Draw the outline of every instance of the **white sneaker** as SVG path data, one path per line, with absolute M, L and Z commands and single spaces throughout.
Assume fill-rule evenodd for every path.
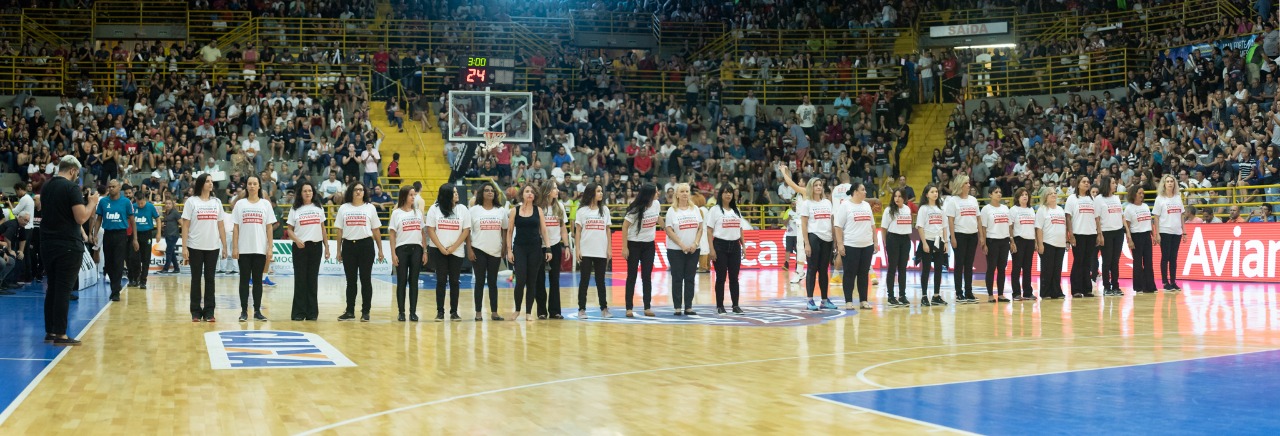
M 790 280 L 790 283 L 795 284 L 800 282 L 802 277 L 802 274 L 798 273 L 793 273 Z

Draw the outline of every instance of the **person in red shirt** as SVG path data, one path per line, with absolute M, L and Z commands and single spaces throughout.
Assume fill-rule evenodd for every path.
M 390 54 L 384 49 L 379 49 L 373 56 L 373 63 L 376 74 L 374 74 L 374 86 L 372 90 L 375 94 L 381 91 L 386 87 L 386 84 L 388 70 L 388 65 L 390 58 Z
M 650 147 L 646 146 L 640 148 L 640 149 L 634 160 L 634 166 L 644 177 L 648 178 L 652 176 L 653 164 L 653 160 Z

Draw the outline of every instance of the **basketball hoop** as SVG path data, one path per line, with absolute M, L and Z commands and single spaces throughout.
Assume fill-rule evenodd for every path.
M 483 133 L 485 145 L 484 144 L 483 149 L 486 153 L 492 151 L 501 145 L 503 141 L 507 136 L 506 132 L 498 131 L 487 131 Z

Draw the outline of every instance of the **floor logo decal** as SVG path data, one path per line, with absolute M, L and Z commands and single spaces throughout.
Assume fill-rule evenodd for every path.
M 334 347 L 315 334 L 298 332 L 256 330 L 258 331 L 222 331 L 205 333 L 205 338 L 212 369 L 314 368 L 351 367 L 357 366 Z

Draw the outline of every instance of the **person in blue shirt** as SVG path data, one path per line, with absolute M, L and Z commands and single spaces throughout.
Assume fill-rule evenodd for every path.
M 162 229 L 163 223 L 159 218 L 160 216 L 154 204 L 149 201 L 150 193 L 147 188 L 143 187 L 136 191 L 134 207 L 136 214 L 134 218 L 135 232 L 134 240 L 129 246 L 128 265 L 128 277 L 129 285 L 138 288 L 146 288 L 151 263 L 152 249 L 152 242 Z
M 132 201 L 121 193 L 121 182 L 113 179 L 108 182 L 107 196 L 100 201 L 96 209 L 95 225 L 91 234 L 96 234 L 100 228 L 103 232 L 103 241 L 101 249 L 104 257 L 104 269 L 111 287 L 110 301 L 119 301 L 119 296 L 122 286 L 121 276 L 129 243 L 137 244 L 134 218 L 136 214 Z

